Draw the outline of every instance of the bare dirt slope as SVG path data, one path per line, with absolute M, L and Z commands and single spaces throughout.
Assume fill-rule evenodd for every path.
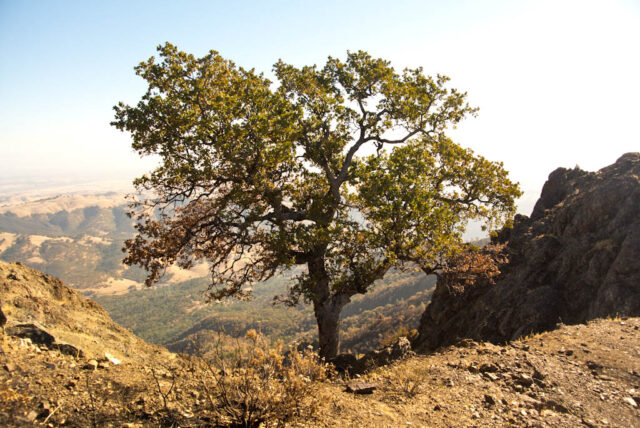
M 22 325 L 33 324 L 32 330 L 41 329 L 53 336 L 56 343 L 72 345 L 88 358 L 101 358 L 106 352 L 121 360 L 142 358 L 159 353 L 168 353 L 166 349 L 148 344 L 128 330 L 114 322 L 103 308 L 92 300 L 83 298 L 80 293 L 65 285 L 57 278 L 47 275 L 18 263 L 10 263 L 0 262 L 0 299 L 3 311 L 8 318 L 7 331 L 16 330 Z

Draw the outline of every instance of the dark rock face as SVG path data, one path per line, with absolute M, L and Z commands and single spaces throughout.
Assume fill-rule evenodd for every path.
M 55 341 L 55 337 L 42 328 L 31 323 L 27 324 L 20 324 L 12 326 L 7 329 L 7 333 L 11 336 L 30 339 L 33 343 L 50 347 Z
M 519 215 L 515 216 L 513 229 L 504 229 L 497 238 L 497 242 L 508 242 L 509 263 L 501 267 L 502 272 L 493 285 L 482 281 L 453 290 L 441 284 L 437 285 L 431 301 L 423 315 L 414 348 L 425 352 L 454 343 L 463 338 L 503 342 L 531 333 L 552 329 L 559 322 L 567 324 L 581 323 L 594 318 L 616 315 L 640 316 L 640 153 L 626 153 L 613 164 L 596 172 L 559 168 L 551 173 L 530 217 Z

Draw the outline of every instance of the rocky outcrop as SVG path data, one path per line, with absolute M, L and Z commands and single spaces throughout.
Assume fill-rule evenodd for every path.
M 502 272 L 494 284 L 484 280 L 454 288 L 439 283 L 422 317 L 414 349 L 429 351 L 465 338 L 503 342 L 531 333 L 552 329 L 559 323 L 576 324 L 595 318 L 618 315 L 640 316 L 640 153 L 626 153 L 612 165 L 595 172 L 560 168 L 551 173 L 530 217 L 516 215 L 513 229 L 504 229 L 495 241 L 507 242 L 508 264 L 501 266 Z

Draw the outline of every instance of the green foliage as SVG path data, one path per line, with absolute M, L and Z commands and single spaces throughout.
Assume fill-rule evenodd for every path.
M 477 110 L 465 103 L 466 94 L 447 87 L 447 76 L 426 77 L 420 68 L 397 73 L 386 60 L 376 59 L 361 51 L 348 53 L 345 61 L 330 57 L 324 67 L 309 66 L 298 68 L 280 61 L 273 66 L 279 84 L 275 86 L 262 75 L 237 66 L 213 51 L 201 58 L 182 52 L 169 43 L 159 47 L 160 61 L 153 57 L 136 67 L 136 72 L 148 82 L 148 90 L 136 106 L 116 105 L 114 126 L 133 135 L 133 148 L 143 155 L 159 155 L 162 165 L 134 182 L 140 190 L 153 191 L 154 198 L 138 202 L 133 212 L 139 222 L 137 237 L 126 242 L 126 263 L 139 265 L 148 271 L 147 286 L 159 280 L 167 266 L 175 263 L 186 269 L 202 258 L 211 262 L 211 297 L 218 299 L 229 296 L 248 297 L 251 286 L 295 265 L 306 265 L 289 291 L 288 303 L 295 305 L 300 298 L 313 303 L 321 330 L 320 343 L 323 355 L 335 354 L 338 314 L 352 296 L 364 293 L 391 268 L 411 262 L 431 273 L 460 248 L 462 231 L 469 219 L 484 220 L 490 229 L 504 223 L 514 213 L 514 201 L 520 194 L 517 185 L 511 182 L 501 164 L 491 162 L 452 142 L 444 132 Z

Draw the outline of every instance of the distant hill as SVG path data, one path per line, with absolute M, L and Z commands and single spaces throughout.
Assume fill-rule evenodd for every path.
M 140 272 L 136 269 L 125 268 L 121 263 L 123 241 L 134 233 L 132 222 L 126 215 L 127 206 L 123 194 L 109 192 L 98 194 L 64 194 L 25 200 L 20 199 L 4 201 L 0 208 L 0 261 L 20 261 L 30 266 L 59 277 L 76 288 L 86 292 L 119 293 L 126 292 L 130 287 L 139 288 Z
M 124 193 L 114 192 L 91 193 L 86 191 L 28 198 L 16 197 L 8 198 L 0 203 L 0 259 L 9 262 L 18 261 L 49 274 L 59 277 L 87 296 L 108 295 L 119 295 L 143 287 L 144 272 L 136 267 L 129 267 L 122 264 L 124 240 L 133 236 L 135 232 L 132 221 L 127 215 L 128 207 Z M 201 263 L 189 272 L 175 267 L 170 268 L 161 284 L 173 284 L 196 278 L 207 276 L 207 266 Z

